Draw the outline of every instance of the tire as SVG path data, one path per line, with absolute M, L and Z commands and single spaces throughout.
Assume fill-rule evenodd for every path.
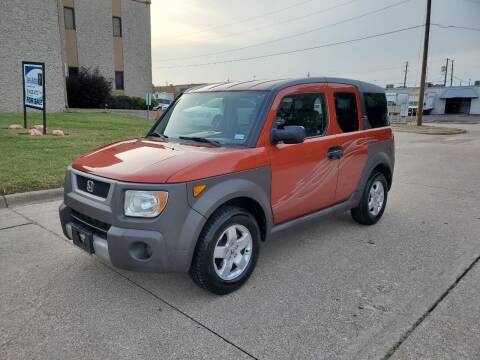
M 386 206 L 388 194 L 388 187 L 386 179 L 382 173 L 375 171 L 370 177 L 366 185 L 361 199 L 359 205 L 355 208 L 351 209 L 351 217 L 357 222 L 364 225 L 372 225 L 378 222 L 384 212 Z M 369 204 L 371 193 L 372 191 L 373 193 L 374 200 Z M 383 192 L 383 198 L 379 195 Z M 381 206 L 380 207 L 380 199 L 381 200 Z
M 249 278 L 255 267 L 259 253 L 260 229 L 254 217 L 248 212 L 241 208 L 234 206 L 224 206 L 215 212 L 207 222 L 198 240 L 189 273 L 193 281 L 199 286 L 217 295 L 223 295 L 234 291 L 241 287 Z M 227 271 L 230 264 L 231 270 Z

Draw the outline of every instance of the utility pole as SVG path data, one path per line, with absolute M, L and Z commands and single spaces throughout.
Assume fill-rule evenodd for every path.
M 428 58 L 429 38 L 430 29 L 431 9 L 431 0 L 427 0 L 426 9 L 425 24 L 424 37 L 423 54 L 421 75 L 420 90 L 419 96 L 419 100 L 417 112 L 417 126 L 422 126 L 422 121 L 424 102 L 425 84 L 426 80 L 427 62 Z
M 444 85 L 446 88 L 447 80 L 448 71 L 449 61 L 450 60 L 448 57 L 446 60 L 445 72 Z
M 404 71 L 405 75 L 404 76 L 404 80 L 403 87 L 406 88 L 407 73 L 408 73 L 409 62 L 407 61 L 405 65 L 405 69 Z
M 454 65 L 454 61 L 452 58 L 451 63 L 451 71 L 450 86 L 453 86 L 453 73 Z

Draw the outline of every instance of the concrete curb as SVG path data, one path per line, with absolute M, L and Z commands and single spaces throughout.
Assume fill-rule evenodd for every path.
M 0 198 L 0 208 L 4 208 L 7 207 L 6 201 L 3 195 L 1 195 Z
M 35 191 L 22 193 L 18 193 L 0 196 L 0 208 L 12 207 L 30 204 L 58 200 L 60 200 L 63 196 L 64 188 L 57 188 L 55 189 L 51 189 Z

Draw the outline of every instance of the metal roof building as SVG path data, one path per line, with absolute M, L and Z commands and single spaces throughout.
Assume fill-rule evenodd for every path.
M 425 99 L 432 102 L 429 106 L 430 110 L 426 110 L 431 114 L 436 115 L 450 114 L 480 115 L 480 86 L 454 86 L 452 87 L 430 87 L 425 89 Z M 419 88 L 395 88 L 391 89 L 387 89 L 388 93 L 404 94 L 408 94 L 410 98 L 418 98 Z

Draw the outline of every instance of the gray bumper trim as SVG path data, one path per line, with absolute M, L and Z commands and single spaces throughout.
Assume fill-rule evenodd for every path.
M 93 245 L 95 252 L 96 255 L 109 262 L 111 262 L 110 259 L 107 240 L 104 239 L 95 235 L 93 237 Z
M 94 234 L 93 235 L 93 244 L 94 250 L 96 255 L 107 261 L 111 263 L 111 262 L 108 249 L 108 244 L 107 240 L 100 237 Z M 65 231 L 67 236 L 70 240 L 73 238 L 72 233 L 72 225 L 69 221 L 69 223 L 65 224 Z

